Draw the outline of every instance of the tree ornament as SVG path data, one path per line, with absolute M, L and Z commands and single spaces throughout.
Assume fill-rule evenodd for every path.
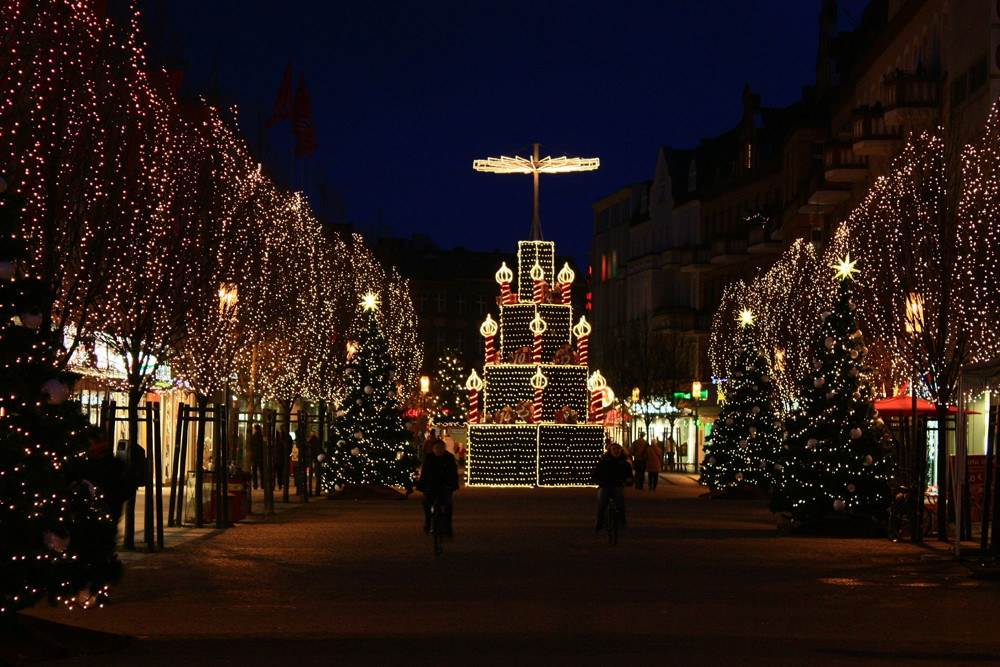
M 42 313 L 25 313 L 20 316 L 22 326 L 23 326 L 29 329 L 36 330 L 41 326 L 43 319 Z
M 342 447 L 346 444 L 346 440 L 342 439 L 341 439 L 337 441 L 337 445 L 338 447 Z
M 846 504 L 844 500 L 840 499 L 836 499 L 833 503 L 834 510 L 840 512 L 845 510 Z
M 856 350 L 851 350 L 850 355 L 851 359 L 857 359 L 859 355 L 858 351 Z
M 345 411 L 341 409 L 336 412 L 336 417 L 343 417 L 347 414 L 346 413 Z
M 755 435 L 757 431 L 756 427 L 751 427 L 749 428 L 749 432 L 751 435 Z
M 364 392 L 367 394 L 372 394 L 374 390 L 374 387 L 370 385 L 366 385 L 364 388 Z
M 825 382 L 825 377 L 821 376 L 814 379 L 814 386 L 817 388 L 824 386 Z
M 61 553 L 65 551 L 70 542 L 70 538 L 60 536 L 50 531 L 45 531 L 43 534 L 43 542 L 46 548 L 52 551 Z
M 820 314 L 822 320 L 825 321 L 832 313 L 829 311 L 825 311 Z
M 4 280 L 8 280 L 14 277 L 16 271 L 16 267 L 12 262 L 6 261 L 0 261 L 0 279 Z
M 851 368 L 849 372 L 852 377 L 857 377 L 859 374 L 859 370 L 855 367 L 856 368 Z
M 836 342 L 834 338 L 832 337 L 827 337 L 824 342 L 825 347 L 828 349 L 832 349 L 834 346 Z
M 362 406 L 364 402 L 362 398 L 358 398 L 356 401 L 356 403 L 358 406 Z
M 363 439 L 364 435 L 362 431 L 359 430 L 354 433 L 354 437 L 357 439 Z
M 68 387 L 57 379 L 53 378 L 44 382 L 41 389 L 43 395 L 47 397 L 46 401 L 48 404 L 55 405 L 63 403 L 69 397 L 70 391 Z
M 742 481 L 744 477 L 742 473 L 740 472 L 735 475 L 735 477 L 738 481 Z
M 733 425 L 734 423 L 734 418 L 730 417 L 726 419 L 725 422 L 728 425 Z
M 854 493 L 856 490 L 856 486 L 853 484 L 848 484 L 847 489 L 850 493 Z
M 336 492 L 339 492 L 343 490 L 343 485 L 339 484 L 335 484 L 334 488 Z
M 865 466 L 869 466 L 873 464 L 873 459 L 871 455 L 867 455 L 864 457 L 863 464 Z
M 754 391 L 758 391 L 759 390 L 759 386 L 755 384 L 752 387 Z
M 327 458 L 325 453 L 320 453 L 317 457 L 317 461 L 320 463 L 324 462 Z
M 862 434 L 862 430 L 860 428 L 854 427 L 850 432 L 850 437 L 853 439 L 857 439 L 861 438 Z
M 350 450 L 352 455 L 356 456 L 360 455 L 360 449 L 357 447 L 355 447 Z
M 748 440 L 744 438 L 739 440 L 739 447 L 743 449 L 747 448 L 749 444 Z
M 857 391 L 855 391 L 854 393 L 853 391 L 852 397 L 856 400 L 860 400 L 861 398 L 861 393 Z
M 760 406 L 753 406 L 751 411 L 754 415 L 759 414 L 761 410 Z
M 829 390 L 831 391 L 826 392 L 825 397 L 828 400 L 832 399 L 835 395 L 837 393 L 833 390 Z
M 716 458 L 713 456 L 712 456 L 708 458 L 709 462 L 709 463 L 714 465 L 716 462 Z
M 811 450 L 817 449 L 816 448 L 818 444 L 818 440 L 815 438 L 810 438 L 807 442 L 807 447 Z

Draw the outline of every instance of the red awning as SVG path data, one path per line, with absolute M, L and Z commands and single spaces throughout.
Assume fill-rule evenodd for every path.
M 913 397 L 906 395 L 899 395 L 875 401 L 875 407 L 881 416 L 886 417 L 892 417 L 909 416 L 913 414 Z M 917 398 L 917 413 L 922 415 L 933 414 L 937 414 L 937 406 L 929 401 L 923 399 Z M 957 411 L 957 407 L 948 407 L 948 414 L 955 414 Z

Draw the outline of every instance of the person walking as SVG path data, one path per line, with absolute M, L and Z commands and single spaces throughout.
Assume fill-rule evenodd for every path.
M 276 485 L 279 490 L 283 490 L 289 481 L 289 465 L 291 453 L 292 442 L 288 425 L 284 424 L 281 428 L 274 441 L 274 473 L 276 480 Z
M 655 491 L 657 487 L 660 472 L 662 469 L 662 461 L 663 454 L 658 439 L 654 439 L 652 443 L 648 447 L 646 453 L 646 471 L 648 478 L 648 486 L 651 491 Z
M 638 491 L 643 489 L 643 482 L 645 475 L 648 444 L 645 438 L 644 432 L 640 431 L 637 439 L 633 442 L 629 452 L 634 470 L 634 479 L 635 487 Z
M 248 449 L 250 457 L 251 475 L 253 489 L 258 489 L 258 485 L 264 486 L 263 457 L 263 437 L 260 424 L 254 424 L 251 435 L 248 441 Z
M 676 445 L 674 440 L 671 435 L 668 435 L 665 442 L 665 448 L 667 471 L 674 471 L 675 467 L 675 455 Z
M 621 523 L 623 527 L 627 525 L 626 521 L 624 487 L 632 484 L 634 479 L 632 467 L 619 444 L 612 441 L 599 461 L 593 472 L 593 481 L 598 485 L 598 501 L 596 530 L 600 531 L 604 526 L 604 517 L 610 498 L 614 497 L 619 513 Z

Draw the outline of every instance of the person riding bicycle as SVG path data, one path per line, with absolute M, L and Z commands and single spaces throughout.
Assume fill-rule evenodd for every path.
M 431 509 L 437 499 L 444 507 L 444 535 L 450 537 L 452 533 L 452 512 L 453 508 L 452 493 L 459 488 L 457 463 L 454 456 L 447 451 L 445 442 L 439 438 L 435 438 L 431 444 L 430 452 L 425 456 L 416 488 L 423 493 L 423 506 L 425 514 L 424 532 L 430 532 Z
M 609 446 L 607 451 L 600 459 L 593 473 L 593 478 L 598 486 L 598 517 L 596 530 L 600 531 L 603 527 L 605 514 L 611 495 L 615 498 L 622 526 L 626 526 L 626 520 L 624 494 L 624 486 L 633 484 L 633 472 L 632 467 L 624 453 L 620 444 L 613 442 Z

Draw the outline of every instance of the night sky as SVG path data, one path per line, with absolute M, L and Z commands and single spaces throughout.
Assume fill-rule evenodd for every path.
M 301 0 L 169 0 L 165 38 L 188 63 L 186 82 L 196 90 L 213 90 L 239 109 L 241 127 L 257 147 L 290 57 L 296 81 L 305 72 L 320 149 L 312 154 L 312 169 L 343 197 L 343 216 L 361 230 L 379 227 L 384 234 L 407 237 L 416 232 L 427 234 L 441 247 L 514 250 L 517 240 L 528 237 L 531 219 L 531 176 L 478 173 L 470 168 L 475 158 L 530 154 L 532 142 L 541 142 L 541 154 L 601 158 L 599 171 L 541 177 L 541 220 L 545 238 L 556 242 L 557 251 L 585 260 L 592 232 L 591 203 L 631 183 L 651 178 L 659 145 L 686 148 L 731 129 L 741 118 L 744 83 L 762 95 L 763 106 L 785 106 L 799 99 L 803 85 L 814 83 L 821 0 L 665 0 L 646 2 L 539 1 Z M 291 147 L 287 120 L 266 132 L 269 168 L 288 177 Z M 868 0 L 842 0 L 839 29 L 853 28 Z

